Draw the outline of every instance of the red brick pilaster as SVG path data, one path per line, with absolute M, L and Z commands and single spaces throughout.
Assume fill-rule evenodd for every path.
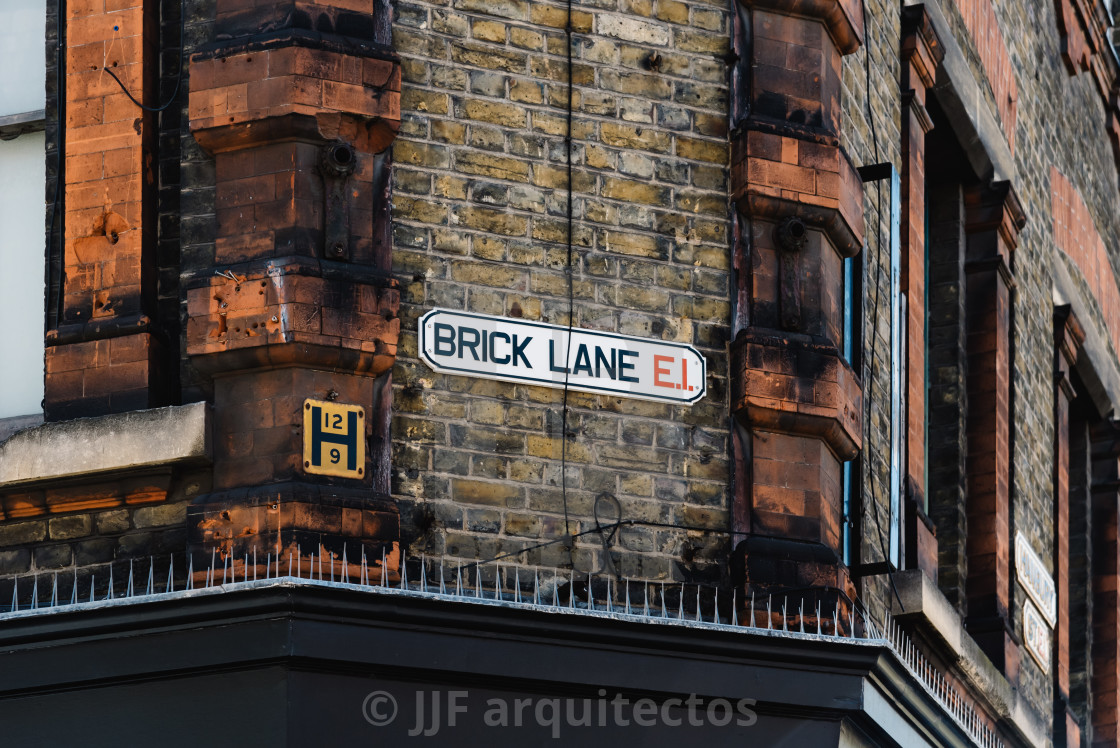
M 387 436 L 390 378 L 397 346 L 399 295 L 391 274 L 388 204 L 390 168 L 388 150 L 400 121 L 400 65 L 388 46 L 386 11 L 374 0 L 279 1 L 217 0 L 217 42 L 191 56 L 190 128 L 197 142 L 215 158 L 217 227 L 214 266 L 187 284 L 186 350 L 193 367 L 214 377 L 214 493 L 198 501 L 191 511 L 192 545 L 241 557 L 250 546 L 311 554 L 322 546 L 339 556 L 345 544 L 390 544 L 399 536 L 399 521 L 388 495 Z M 366 409 L 362 427 L 369 441 L 360 479 L 326 478 L 306 473 L 302 447 L 303 402 L 308 398 L 360 405 Z
M 926 502 L 926 276 L 926 239 L 925 148 L 926 134 L 934 127 L 925 106 L 928 91 L 935 84 L 936 70 L 943 56 L 943 50 L 923 5 L 905 7 L 902 15 L 901 76 L 902 105 L 902 164 L 901 175 L 902 223 L 901 230 L 902 252 L 901 283 L 908 300 L 906 325 L 907 357 L 906 369 L 907 443 L 906 483 L 909 511 L 908 532 L 913 542 L 907 544 L 907 566 L 922 568 L 933 581 L 937 578 L 937 542 L 927 523 L 919 520 L 916 513 L 928 513 Z
M 1107 419 L 1092 426 L 1092 520 L 1090 529 L 1092 548 L 1091 676 L 1090 681 L 1092 746 L 1111 747 L 1120 744 L 1120 641 L 1120 545 L 1117 534 L 1120 530 L 1120 498 L 1117 487 L 1120 476 L 1120 429 L 1116 422 Z
M 968 572 L 966 585 L 968 628 L 993 662 L 1014 681 L 1018 667 L 1018 651 L 1009 620 L 1010 570 L 1010 489 L 1011 307 L 1013 286 L 1011 257 L 1025 217 L 1010 184 L 1005 182 L 986 187 L 972 188 L 965 193 L 967 245 L 966 252 L 966 315 L 968 374 L 968 453 L 967 540 Z
M 1079 355 L 1084 333 L 1070 307 L 1065 305 L 1054 310 L 1054 394 L 1055 422 L 1053 479 L 1055 492 L 1053 514 L 1055 546 L 1054 551 L 1054 565 L 1057 594 L 1057 620 L 1054 630 L 1052 657 L 1055 689 L 1054 710 L 1054 733 L 1056 746 L 1078 746 L 1080 732 L 1070 704 L 1070 436 L 1070 407 L 1075 395 L 1070 375 Z
M 160 390 L 162 345 L 152 333 L 156 297 L 154 116 L 135 105 L 109 73 L 110 69 L 135 98 L 151 103 L 159 66 L 156 22 L 157 4 L 151 0 L 128 0 L 103 8 L 100 3 L 66 3 L 65 153 L 64 276 L 61 316 L 58 327 L 47 334 L 45 410 L 48 420 L 124 411 L 163 404 L 167 395 Z
M 855 457 L 862 444 L 862 389 L 857 376 L 839 354 L 843 305 L 842 260 L 860 250 L 863 232 L 862 183 L 839 142 L 842 56 L 858 49 L 862 28 L 857 4 L 838 0 L 807 0 L 791 3 L 768 0 L 741 0 L 751 19 L 742 29 L 750 37 L 741 46 L 753 55 L 741 81 L 746 116 L 732 138 L 732 193 L 743 229 L 738 258 L 740 315 L 747 323 L 732 345 L 732 412 L 747 430 L 744 487 L 734 511 L 747 538 L 735 551 L 749 590 L 815 587 L 849 588 L 846 572 L 841 563 L 841 462 Z M 831 611 L 826 594 L 823 609 Z

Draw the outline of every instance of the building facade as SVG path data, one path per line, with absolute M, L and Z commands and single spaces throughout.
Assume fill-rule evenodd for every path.
M 0 346 L 0 714 L 12 745 L 114 741 L 126 716 L 137 741 L 307 744 L 319 739 L 671 744 L 1117 746 L 1120 726 L 1120 437 L 1114 417 L 1120 397 L 1120 9 L 1103 0 L 881 2 L 873 0 L 14 0 L 0 10 L 0 210 L 11 230 L 0 242 Z

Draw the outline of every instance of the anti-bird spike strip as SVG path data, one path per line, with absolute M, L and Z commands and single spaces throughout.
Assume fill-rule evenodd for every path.
M 1002 743 L 976 710 L 961 698 L 955 687 L 930 662 L 889 612 L 879 627 L 865 618 L 866 639 L 882 639 L 898 658 L 978 744 L 999 748 Z M 661 581 L 661 605 L 658 611 L 651 610 L 650 580 L 640 580 L 606 578 L 601 608 L 594 593 L 595 576 L 589 573 L 587 604 L 577 606 L 591 612 L 619 613 L 662 621 L 668 617 L 667 586 Z M 450 596 L 466 600 L 491 599 L 485 591 L 481 565 L 471 564 L 477 571 L 472 589 L 463 583 L 463 565 L 456 563 L 454 590 L 446 586 L 447 559 L 441 557 L 438 566 L 422 555 L 419 563 L 420 579 L 409 585 L 402 561 L 400 591 L 412 594 Z M 551 603 L 542 599 L 540 570 L 533 569 L 533 594 L 531 599 L 521 593 L 520 566 L 514 565 L 513 592 L 507 596 L 503 591 L 503 564 L 494 562 L 494 601 L 500 604 L 557 610 L 561 604 L 558 584 L 553 584 Z M 849 637 L 855 636 L 855 610 L 849 610 L 847 634 L 840 628 L 838 605 L 833 609 L 831 633 L 824 626 L 822 601 L 815 601 L 816 629 L 806 633 L 804 597 L 798 601 L 798 627 L 789 627 L 788 598 L 782 595 L 781 630 L 795 635 Z M 679 583 L 676 620 L 685 623 L 738 627 L 737 592 L 733 590 L 730 624 L 723 624 L 719 610 L 720 591 L 717 585 L 712 588 L 712 615 L 710 620 L 703 616 L 704 585 L 696 585 L 696 615 L 685 617 L 686 583 Z M 222 557 L 222 582 L 217 579 L 217 558 L 212 552 L 212 565 L 205 570 L 206 588 L 230 588 L 258 582 L 257 554 L 254 550 L 252 564 L 254 572 L 250 580 L 248 553 L 244 554 L 242 580 L 237 580 L 232 557 Z M 174 557 L 168 557 L 167 583 L 162 593 L 155 590 L 156 559 L 150 556 L 146 584 L 142 592 L 135 585 L 135 560 L 130 560 L 127 584 L 122 600 L 132 604 L 145 598 L 174 592 Z M 78 601 L 79 580 L 75 569 L 69 602 L 63 604 L 58 589 L 58 573 L 52 574 L 49 601 L 39 601 L 39 573 L 30 574 L 32 591 L 23 611 L 83 604 Z M 295 577 L 306 584 L 348 584 L 348 549 L 343 548 L 341 573 L 335 575 L 332 554 L 330 582 L 321 568 L 326 547 L 321 545 L 312 556 L 309 578 Z M 370 586 L 367 558 L 363 547 L 361 581 L 372 590 L 387 587 L 387 574 L 382 573 L 379 586 Z M 111 562 L 108 567 L 109 582 L 103 600 L 116 600 L 115 567 Z M 13 578 L 11 612 L 20 612 L 19 576 Z M 636 608 L 631 585 L 638 580 L 643 588 L 642 606 Z M 772 595 L 767 597 L 767 629 L 775 629 Z M 191 589 L 194 576 L 193 558 L 187 553 L 187 590 Z M 569 608 L 575 609 L 574 572 L 569 572 Z M 756 628 L 756 597 L 752 591 L 750 602 L 750 628 Z M 96 597 L 96 575 L 90 575 L 90 603 L 99 602 Z M 626 586 L 621 595 L 625 608 L 615 608 L 618 582 Z M 437 589 L 428 583 L 429 568 L 441 578 Z M 271 553 L 267 553 L 265 581 L 271 577 Z M 289 552 L 289 569 L 295 561 L 298 576 L 302 571 Z M 276 556 L 276 579 L 279 579 L 280 555 Z M 388 561 L 383 547 L 383 566 Z

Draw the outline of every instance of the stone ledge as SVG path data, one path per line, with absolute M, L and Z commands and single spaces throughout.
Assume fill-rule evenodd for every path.
M 973 168 L 984 180 L 1017 182 L 1018 175 L 1014 160 L 999 120 L 981 94 L 980 87 L 940 6 L 946 0 L 905 0 L 905 6 L 924 5 L 934 30 L 942 43 L 944 55 L 937 72 L 937 82 L 932 90 L 945 111 L 958 137 Z
M 1037 722 L 1021 696 L 995 667 L 965 629 L 959 615 L 933 582 L 919 568 L 896 572 L 893 580 L 905 612 L 900 608 L 898 599 L 894 599 L 892 614 L 900 621 L 913 625 L 927 642 L 938 649 L 938 653 L 960 673 L 980 700 L 1000 719 L 1016 730 L 1028 745 L 1043 747 L 1051 745 L 1049 728 Z
M 209 462 L 211 453 L 209 406 L 205 402 L 45 424 L 16 433 L 0 444 L 0 492 L 16 487 L 63 480 L 80 476 L 142 470 L 182 463 Z

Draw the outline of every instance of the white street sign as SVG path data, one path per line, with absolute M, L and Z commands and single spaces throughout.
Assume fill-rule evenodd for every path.
M 559 388 L 567 385 L 574 390 L 685 404 L 698 402 L 706 394 L 706 361 L 700 353 L 688 345 L 583 329 L 572 329 L 570 342 L 567 327 L 494 316 L 435 309 L 420 320 L 420 351 L 427 363 L 439 372 Z

